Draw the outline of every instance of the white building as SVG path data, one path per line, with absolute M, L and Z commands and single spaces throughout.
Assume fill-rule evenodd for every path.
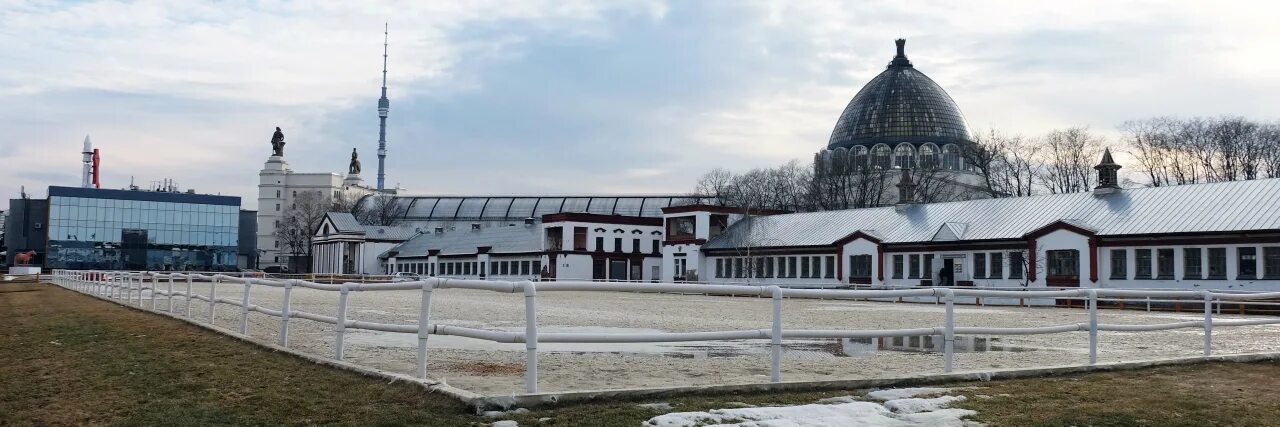
M 339 198 L 354 200 L 375 192 L 373 188 L 366 186 L 358 173 L 350 173 L 346 176 L 337 173 L 325 172 L 314 173 L 296 172 L 290 169 L 283 155 L 269 157 L 263 168 L 259 173 L 257 224 L 257 246 L 260 253 L 260 267 L 288 265 L 290 254 L 284 244 L 276 236 L 276 231 L 287 210 L 294 206 L 295 199 L 306 192 L 317 193 L 325 200 L 331 202 Z

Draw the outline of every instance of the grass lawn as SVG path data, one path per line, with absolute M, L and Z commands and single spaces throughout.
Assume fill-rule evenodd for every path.
M 72 424 L 173 425 L 233 424 L 237 425 L 326 424 L 369 425 L 489 425 L 498 419 L 472 415 L 464 405 L 406 384 L 390 384 L 348 372 L 322 367 L 285 354 L 279 354 L 166 317 L 136 311 L 46 284 L 0 283 L 0 425 L 63 425 Z M 961 392 L 971 397 L 960 406 L 979 411 L 977 420 L 995 425 L 1280 425 L 1280 363 L 1246 364 L 1206 364 L 1054 378 L 994 381 Z M 510 416 L 521 425 L 636 425 L 665 411 L 638 407 L 636 401 L 566 406 Z M 668 400 L 678 412 L 730 407 L 736 402 L 759 405 L 811 403 L 819 398 L 860 394 L 861 390 L 796 393 L 761 393 L 679 397 Z

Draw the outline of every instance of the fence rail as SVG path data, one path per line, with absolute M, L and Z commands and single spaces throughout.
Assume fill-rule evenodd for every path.
M 956 335 L 1029 335 L 1087 332 L 1089 337 L 1088 365 L 1097 364 L 1099 332 L 1145 332 L 1192 328 L 1203 328 L 1203 355 L 1212 355 L 1213 328 L 1280 324 L 1280 318 L 1214 320 L 1214 306 L 1226 302 L 1255 304 L 1280 298 L 1280 292 L 1259 292 L 1251 293 L 1196 290 L 1068 289 L 996 289 L 948 288 L 858 290 L 838 289 L 795 289 L 767 286 L 612 282 L 547 282 L 428 278 L 411 282 L 327 284 L 297 279 L 271 279 L 217 274 L 54 270 L 52 277 L 56 285 L 140 308 L 176 314 L 174 298 L 186 299 L 184 316 L 194 323 L 199 315 L 208 324 L 215 324 L 216 303 L 239 307 L 239 334 L 248 335 L 248 316 L 252 312 L 280 318 L 279 346 L 289 346 L 290 319 L 305 319 L 333 325 L 334 340 L 333 359 L 344 359 L 344 336 L 349 329 L 417 334 L 416 377 L 427 378 L 428 344 L 431 335 L 448 335 L 505 343 L 524 343 L 526 351 L 525 392 L 538 392 L 538 343 L 641 343 L 736 340 L 770 340 L 770 381 L 781 382 L 782 339 L 942 336 L 943 372 L 953 371 Z M 672 293 L 753 296 L 772 299 L 771 328 L 719 331 L 643 333 L 582 333 L 538 332 L 538 293 L 568 291 Z M 854 330 L 787 329 L 783 328 L 783 298 L 864 299 L 893 299 L 908 297 L 935 297 L 946 307 L 942 325 L 906 329 Z M 1036 327 L 957 327 L 953 311 L 957 297 L 989 298 L 1047 298 L 1084 300 L 1088 322 Z M 524 295 L 525 324 L 523 333 L 431 323 L 432 292 L 438 289 L 470 289 Z M 1098 323 L 1098 301 L 1154 300 L 1161 301 L 1193 302 L 1203 305 L 1203 320 L 1141 325 Z M 417 290 L 422 292 L 417 324 L 398 324 L 357 321 L 348 317 L 347 304 L 350 292 Z M 292 290 L 298 287 L 338 293 L 336 317 L 291 309 Z M 257 285 L 283 289 L 283 301 L 279 310 L 252 304 L 250 291 Z M 217 297 L 217 290 L 220 283 L 243 283 L 243 294 L 236 298 Z M 209 282 L 208 296 L 193 293 L 196 280 Z M 205 313 L 192 313 L 192 299 L 209 303 Z M 157 297 L 163 296 L 165 304 L 157 309 Z M 180 280 L 183 290 L 175 290 L 175 283 Z M 149 291 L 147 301 L 143 302 L 143 290 Z

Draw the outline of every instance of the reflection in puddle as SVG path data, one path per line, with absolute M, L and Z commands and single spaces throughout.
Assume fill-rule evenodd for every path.
M 539 343 L 539 352 L 546 354 L 600 355 L 697 359 L 749 356 L 767 356 L 769 352 L 769 340 L 744 340 L 740 341 L 703 341 L 664 343 Z M 916 336 L 912 337 L 818 339 L 793 339 L 783 341 L 783 348 L 790 355 L 799 355 L 824 357 L 864 357 L 882 353 L 939 353 L 943 351 L 943 341 L 940 336 Z M 438 349 L 524 352 L 524 344 L 506 344 L 446 335 L 432 335 L 429 340 L 430 348 Z M 358 346 L 404 348 L 417 348 L 417 335 L 368 331 L 355 331 L 347 334 L 345 339 L 348 344 Z M 958 353 L 991 352 L 1021 352 L 1034 350 L 1030 348 L 1003 344 L 999 338 L 968 336 L 956 336 L 953 350 Z M 645 329 L 593 327 L 549 327 L 540 328 L 546 332 L 645 333 L 664 332 L 659 330 Z

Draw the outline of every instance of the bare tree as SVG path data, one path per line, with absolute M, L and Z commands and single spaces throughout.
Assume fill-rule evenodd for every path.
M 403 219 L 407 211 L 407 204 L 391 195 L 385 194 L 371 194 L 361 199 L 353 208 L 352 212 L 360 223 L 367 225 L 384 226 L 394 225 Z
M 981 180 L 981 188 L 990 198 L 1031 196 L 1036 193 L 1036 181 L 1043 168 L 1039 159 L 1041 150 L 1039 145 L 1020 135 L 1006 135 L 991 129 L 988 133 L 978 133 L 969 149 L 962 152 L 964 158 Z
M 320 192 L 316 191 L 304 191 L 295 196 L 289 208 L 285 210 L 274 232 L 276 239 L 281 242 L 285 251 L 291 258 L 291 270 L 302 271 L 310 264 L 309 260 L 312 254 L 312 237 L 322 222 L 325 216 L 333 207 L 333 201 Z
M 1041 158 L 1044 164 L 1039 175 L 1041 183 L 1051 194 L 1070 193 L 1088 191 L 1093 187 L 1096 180 L 1094 167 L 1103 149 L 1104 139 L 1100 136 L 1092 134 L 1087 127 L 1079 126 L 1052 131 L 1041 139 L 1042 151 Z

